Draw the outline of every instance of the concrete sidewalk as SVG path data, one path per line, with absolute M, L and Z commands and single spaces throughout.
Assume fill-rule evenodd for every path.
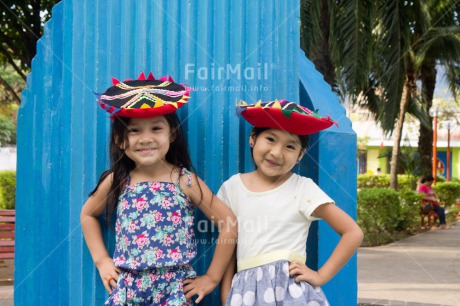
M 365 305 L 398 305 L 425 306 L 443 305 L 460 306 L 460 223 L 457 224 L 446 230 L 436 228 L 385 246 L 375 247 L 363 247 L 358 250 L 358 295 L 359 303 Z
M 13 306 L 13 286 L 0 286 L 0 306 Z
M 14 263 L 14 259 L 2 259 L 0 262 L 0 306 L 13 306 L 13 283 Z

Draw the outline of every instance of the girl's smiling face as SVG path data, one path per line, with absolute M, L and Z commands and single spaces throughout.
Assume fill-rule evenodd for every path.
M 295 165 L 302 157 L 305 151 L 303 149 L 298 135 L 284 131 L 275 129 L 268 129 L 257 135 L 251 135 L 250 142 L 253 146 L 253 158 L 257 167 L 257 171 L 261 174 L 272 179 L 276 179 L 290 172 Z
M 169 150 L 170 144 L 174 139 L 171 135 L 171 130 L 169 125 L 164 116 L 157 116 L 159 117 L 143 118 L 131 118 L 127 127 L 127 136 L 128 144 L 125 148 L 125 153 L 130 159 L 134 161 L 137 167 L 150 166 L 158 165 L 159 162 L 164 163 L 166 154 Z

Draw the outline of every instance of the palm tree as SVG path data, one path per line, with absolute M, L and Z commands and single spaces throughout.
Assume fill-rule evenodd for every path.
M 397 188 L 396 173 L 401 139 L 405 116 L 409 113 L 420 119 L 425 126 L 429 126 L 425 109 L 421 103 L 421 95 L 416 85 L 417 77 L 421 74 L 422 68 L 429 67 L 428 55 L 429 45 L 433 43 L 441 32 L 439 29 L 434 30 L 431 21 L 430 9 L 437 3 L 453 3 L 453 0 L 435 1 L 414 0 L 410 1 L 388 0 L 373 1 L 369 0 L 352 1 L 348 0 L 339 1 L 323 0 L 320 7 L 319 1 L 303 0 L 301 13 L 302 25 L 318 26 L 320 22 L 316 21 L 320 15 L 323 19 L 326 14 L 318 14 L 326 2 L 329 14 L 329 47 L 331 61 L 335 67 L 335 85 L 342 82 L 347 95 L 356 103 L 366 106 L 380 124 L 383 130 L 394 135 L 394 141 L 391 164 L 391 175 L 390 184 L 393 189 Z M 303 30 L 301 39 L 303 48 L 314 50 L 320 44 L 312 44 L 324 28 L 318 28 L 308 31 Z M 309 23 L 304 21 L 307 15 L 310 19 Z M 312 50 L 309 55 L 316 55 Z
M 420 158 L 419 167 L 421 173 L 430 173 L 432 168 L 431 150 L 432 142 L 432 120 L 428 115 L 428 111 L 433 103 L 433 99 L 436 83 L 436 65 L 442 65 L 448 72 L 447 77 L 451 84 L 455 84 L 455 75 L 460 59 L 460 24 L 458 19 L 460 11 L 460 5 L 454 1 L 429 1 L 429 11 L 431 15 L 431 26 L 420 42 L 419 46 L 415 46 L 418 50 L 420 65 L 420 78 L 422 85 L 422 96 L 424 103 L 424 110 L 429 121 L 428 125 L 420 125 L 419 134 L 418 150 Z M 451 91 L 455 94 L 458 86 L 451 86 Z

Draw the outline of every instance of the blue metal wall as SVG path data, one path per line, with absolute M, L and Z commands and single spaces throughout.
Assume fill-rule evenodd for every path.
M 310 147 L 300 166 L 301 172 L 315 180 L 318 184 L 337 204 L 341 208 L 356 220 L 357 187 L 356 156 L 356 134 L 352 129 L 351 122 L 346 116 L 345 109 L 339 105 L 338 97 L 332 92 L 330 86 L 324 81 L 323 77 L 309 60 L 305 58 L 304 52 L 300 50 L 300 101 L 312 109 L 319 109 L 321 114 L 328 114 L 337 122 L 339 127 L 332 127 L 322 132 L 312 135 L 309 140 Z M 330 305 L 357 305 L 357 260 L 355 255 L 337 275 L 322 288 L 329 300 Z M 310 233 L 307 250 L 308 254 L 308 264 L 312 267 L 321 267 L 327 260 L 337 244 L 340 238 L 324 221 L 318 221 L 313 227 Z
M 82 237 L 79 216 L 82 205 L 97 181 L 99 175 L 108 165 L 107 144 L 110 122 L 106 113 L 98 109 L 93 92 L 101 92 L 111 85 L 110 76 L 122 79 L 136 77 L 142 71 L 151 71 L 158 77 L 169 73 L 175 80 L 195 87 L 191 100 L 180 112 L 189 143 L 192 157 L 199 174 L 214 191 L 232 174 L 252 170 L 247 143 L 250 127 L 235 116 L 233 107 L 240 98 L 248 101 L 267 100 L 277 97 L 298 100 L 299 96 L 299 5 L 299 0 L 269 1 L 227 0 L 223 1 L 79 0 L 64 0 L 53 9 L 53 18 L 46 24 L 44 37 L 39 41 L 19 113 L 17 185 L 17 219 L 15 289 L 15 305 L 102 305 L 107 296 Z M 203 274 L 212 256 L 212 233 L 202 233 L 208 242 L 200 245 L 200 255 L 194 265 Z M 215 293 L 206 299 L 206 305 L 218 305 L 219 296 Z M 107 245 L 114 246 L 113 233 L 104 230 Z M 349 274 L 339 277 L 350 282 Z M 338 106 L 334 97 L 330 108 Z M 333 300 L 337 292 L 330 292 L 329 297 Z M 321 173 L 317 178 L 322 183 Z M 315 158 L 323 156 L 321 151 Z M 354 274 L 351 280 L 357 282 Z M 320 150 L 332 149 L 328 146 Z

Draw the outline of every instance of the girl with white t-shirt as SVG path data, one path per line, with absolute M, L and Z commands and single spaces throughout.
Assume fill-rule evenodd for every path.
M 254 126 L 249 141 L 256 170 L 252 172 L 234 175 L 222 185 L 217 196 L 231 208 L 238 221 L 238 240 L 237 251 L 224 276 L 221 286 L 222 302 L 229 306 L 243 305 L 329 305 L 323 292 L 319 287 L 329 281 L 351 257 L 362 242 L 363 233 L 354 220 L 334 204 L 333 200 L 318 187 L 311 179 L 292 173 L 293 167 L 300 161 L 306 150 L 308 142 L 308 135 L 329 127 L 336 122 L 329 118 L 322 118 L 306 108 L 292 102 L 275 100 L 271 102 L 247 105 L 244 101 L 237 106 L 238 112 L 250 123 Z M 306 242 L 311 221 L 323 219 L 342 237 L 330 257 L 318 271 L 312 270 L 306 266 Z M 235 259 L 237 263 L 237 273 L 234 275 Z

